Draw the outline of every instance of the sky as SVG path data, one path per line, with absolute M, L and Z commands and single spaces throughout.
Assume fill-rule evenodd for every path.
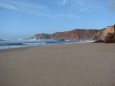
M 114 9 L 115 3 L 111 1 L 114 1 L 115 0 L 0 0 L 0 39 L 4 38 L 5 39 L 25 38 L 31 37 L 33 35 L 37 33 L 52 33 L 56 32 L 67 31 L 75 29 L 101 29 L 107 27 L 107 26 L 115 24 L 115 14 Z

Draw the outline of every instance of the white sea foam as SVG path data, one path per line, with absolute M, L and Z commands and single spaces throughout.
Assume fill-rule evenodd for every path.
M 38 46 L 42 46 L 53 45 L 64 44 L 77 43 L 81 43 L 94 42 L 94 40 L 65 40 L 63 41 L 50 39 L 49 41 L 49 39 L 45 40 L 47 39 L 37 40 L 33 40 L 29 39 L 23 40 L 24 39 L 19 39 L 17 40 L 12 40 L 0 41 L 0 49 L 4 49 L 15 48 L 25 47 Z

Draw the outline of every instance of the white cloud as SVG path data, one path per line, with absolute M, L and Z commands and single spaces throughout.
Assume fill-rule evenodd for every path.
M 72 0 L 74 5 L 73 4 L 74 9 L 76 9 L 83 12 L 86 11 L 88 11 L 92 9 L 93 7 L 91 3 L 87 3 L 89 2 L 85 0 Z M 91 2 L 91 1 L 90 0 L 90 2 Z
M 70 18 L 77 18 L 79 17 L 75 14 L 71 14 L 73 13 L 69 14 L 57 13 L 58 14 L 54 13 L 53 13 L 51 17 L 55 17 L 53 18 L 57 17 Z
M 66 5 L 67 4 L 69 0 L 57 0 L 57 4 L 62 5 Z
M 16 10 L 18 8 L 16 6 L 10 3 L 4 2 L 5 1 L 0 1 L 0 7 L 3 8 L 7 9 Z
M 68 0 L 62 0 L 62 4 L 64 5 L 67 4 Z
M 97 0 L 71 0 L 73 4 L 73 9 L 77 11 L 77 12 L 88 13 L 98 14 L 100 12 L 105 12 L 105 10 L 107 10 L 105 3 L 107 2 L 104 1 L 100 2 Z
M 0 7 L 7 9 L 14 10 L 21 10 L 19 11 L 26 9 L 30 10 L 31 11 L 33 10 L 36 11 L 34 10 L 39 11 L 44 11 L 44 12 L 48 11 L 46 6 L 39 5 L 35 5 L 24 3 L 15 2 L 3 0 L 1 1 L 0 2 Z
M 83 12 L 84 11 L 88 11 L 88 13 L 90 9 L 91 10 L 92 10 L 92 7 L 88 6 L 90 7 L 83 7 L 78 10 Z M 90 12 L 91 12 L 91 11 L 90 11 Z
M 83 11 L 81 12 L 89 10 L 94 7 L 92 5 L 90 2 L 89 4 L 88 1 L 85 0 L 56 0 L 56 1 L 58 5 L 63 5 L 61 6 L 69 4 L 68 5 L 68 7 L 72 8 L 76 10 L 81 11 Z M 90 1 L 91 2 L 90 0 L 89 3 Z
M 14 2 L 7 0 L 9 1 L 5 0 L 1 0 L 3 1 L 0 1 L 0 7 L 11 10 L 15 10 L 25 12 L 36 16 L 40 16 L 53 17 L 57 17 L 72 18 L 76 18 L 78 17 L 74 14 L 70 13 L 71 14 L 57 13 L 53 12 L 53 13 L 48 11 L 50 10 L 45 6 L 41 5 L 37 5 L 37 6 L 32 4 L 24 3 L 19 2 L 21 3 L 18 2 Z M 69 1 L 67 0 L 61 0 L 61 3 L 64 5 Z
M 74 18 L 74 19 L 79 17 L 75 14 L 71 14 L 73 13 L 69 14 L 59 13 L 40 13 L 28 12 L 28 13 L 38 16 L 42 16 L 54 18 L 58 17 L 67 18 Z
M 26 8 L 27 9 L 33 10 L 31 9 L 38 11 L 42 11 L 47 12 L 48 10 L 46 6 L 40 5 L 36 5 L 28 4 L 18 3 L 14 3 L 18 8 L 23 10 L 24 9 Z

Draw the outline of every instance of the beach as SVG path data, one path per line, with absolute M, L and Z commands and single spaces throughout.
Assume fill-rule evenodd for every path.
M 114 44 L 94 43 L 80 43 L 76 44 L 65 44 L 50 46 L 41 46 L 35 47 L 14 49 L 0 50 L 0 86 L 115 86 L 115 46 Z

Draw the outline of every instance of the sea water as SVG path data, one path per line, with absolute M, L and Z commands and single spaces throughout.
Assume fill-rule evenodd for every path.
M 35 40 L 31 39 L 18 39 L 16 40 L 0 40 L 0 49 L 4 49 L 15 48 L 27 47 L 38 46 L 42 46 L 55 45 L 63 44 L 74 43 L 83 43 L 90 42 L 94 42 L 94 40 L 60 40 L 46 39 Z

